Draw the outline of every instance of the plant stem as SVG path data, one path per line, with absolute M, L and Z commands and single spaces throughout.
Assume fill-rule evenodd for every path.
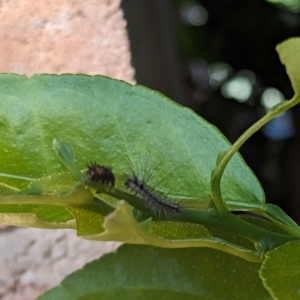
M 190 213 L 187 219 L 199 223 L 199 220 L 202 225 L 208 225 L 216 227 L 221 228 L 233 234 L 240 236 L 253 242 L 256 246 L 261 247 L 263 252 L 273 249 L 278 246 L 286 243 L 286 242 L 299 239 L 298 237 L 282 234 L 265 229 L 255 225 L 243 220 L 232 214 L 228 210 L 228 212 L 221 215 L 217 214 L 212 215 L 208 212 L 204 212 L 199 216 L 198 212 Z
M 262 118 L 254 124 L 240 136 L 238 140 L 234 143 L 228 151 L 224 153 L 222 158 L 216 167 L 212 174 L 211 181 L 211 198 L 217 210 L 220 214 L 228 212 L 225 206 L 221 197 L 221 189 L 220 185 L 222 176 L 227 165 L 233 156 L 246 141 L 256 132 L 261 128 L 268 122 L 280 114 L 294 106 L 299 103 L 300 99 L 295 96 L 292 100 L 286 101 L 274 107 Z
M 132 195 L 120 190 L 94 182 L 87 178 L 84 183 L 89 186 L 98 190 L 102 193 L 104 193 L 114 197 L 120 200 L 124 200 L 137 209 L 147 213 L 155 220 L 176 221 L 212 226 L 223 229 L 231 233 L 242 237 L 249 240 L 259 247 L 262 252 L 270 250 L 289 241 L 300 239 L 298 237 L 277 233 L 260 227 L 242 220 L 228 211 L 221 214 L 217 213 L 214 213 L 214 210 L 210 211 L 201 211 L 183 210 L 180 216 L 175 214 L 166 216 L 162 215 L 158 216 L 156 215 L 152 215 L 147 206 L 145 206 L 145 202 L 138 197 Z

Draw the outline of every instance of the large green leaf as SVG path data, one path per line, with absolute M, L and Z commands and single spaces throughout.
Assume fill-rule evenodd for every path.
M 79 169 L 84 169 L 90 160 L 96 160 L 100 163 L 113 166 L 117 177 L 117 186 L 124 185 L 121 180 L 125 165 L 132 164 L 144 165 L 145 153 L 155 162 L 159 156 L 164 158 L 160 169 L 157 173 L 153 183 L 158 189 L 162 188 L 159 183 L 164 178 L 171 196 L 185 200 L 196 199 L 208 204 L 209 184 L 210 177 L 218 152 L 229 149 L 229 144 L 219 131 L 188 109 L 179 106 L 160 94 L 141 86 L 132 86 L 126 83 L 100 76 L 68 75 L 57 76 L 51 75 L 37 75 L 30 78 L 14 75 L 0 75 L 0 134 L 1 182 L 17 188 L 23 188 L 29 181 L 65 171 L 52 150 L 52 141 L 55 137 L 70 143 L 76 152 Z M 238 154 L 236 155 L 227 169 L 222 184 L 225 198 L 228 204 L 233 203 L 235 207 L 260 207 L 264 201 L 264 195 L 257 180 Z
M 40 300 L 67 300 L 130 299 L 156 300 L 161 299 L 185 299 L 190 300 L 194 299 L 223 300 L 253 300 L 272 299 L 263 286 L 258 275 L 260 265 L 247 262 L 233 256 L 210 249 L 199 249 L 195 248 L 183 249 L 165 249 L 142 246 L 125 245 L 119 248 L 116 253 L 109 254 L 88 264 L 81 270 L 77 271 L 64 279 L 60 285 L 37 299 Z
M 264 285 L 273 297 L 273 299 L 280 300 L 294 300 L 300 298 L 300 259 L 299 255 L 300 249 L 300 241 L 293 241 L 295 242 L 290 242 L 273 250 L 268 252 L 260 270 L 260 276 L 263 281 Z

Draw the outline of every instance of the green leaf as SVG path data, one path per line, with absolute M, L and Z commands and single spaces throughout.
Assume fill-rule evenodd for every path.
M 294 91 L 296 95 L 299 95 L 300 91 L 300 73 L 299 66 L 298 62 L 300 61 L 300 38 L 290 38 L 277 46 L 276 49 L 280 57 L 281 62 L 286 66 L 286 71 L 291 81 Z
M 300 228 L 297 223 L 293 220 L 287 215 L 284 212 L 281 208 L 272 204 L 269 203 L 264 206 L 264 211 L 262 215 L 270 220 L 275 224 L 286 230 L 286 231 L 296 235 L 300 236 Z
M 40 195 L 32 195 L 16 194 L 8 196 L 0 196 L 0 223 L 8 225 L 43 228 L 76 228 L 76 225 L 74 221 L 74 216 L 70 210 L 73 207 L 78 207 L 92 203 L 94 198 L 90 191 L 80 185 L 67 194 L 57 195 L 46 194 Z M 83 222 L 89 220 L 89 216 L 85 216 L 82 221 L 79 217 L 78 221 Z
M 96 235 L 103 232 L 104 231 L 103 226 L 104 217 L 101 214 L 98 209 L 97 205 L 93 203 L 93 204 L 79 206 L 77 207 L 69 207 L 69 209 L 73 214 L 75 216 L 77 227 L 77 235 L 79 236 L 83 236 Z
M 300 249 L 300 241 L 294 241 L 288 243 L 273 250 L 268 252 L 259 273 L 265 287 L 270 293 L 274 299 L 279 300 L 292 300 L 300 298 L 300 259 L 299 255 Z
M 74 178 L 71 174 L 67 172 L 62 173 L 54 174 L 34 180 L 18 192 L 21 194 L 35 195 L 48 194 L 52 194 L 62 195 L 70 192 L 74 187 L 77 183 Z
M 136 238 L 140 244 L 155 244 L 165 247 L 186 247 L 190 245 L 207 246 L 224 249 L 233 254 L 239 246 L 224 243 L 220 239 L 207 237 L 208 232 L 203 226 L 192 225 L 198 227 L 198 238 L 192 238 L 191 230 L 180 230 L 162 233 L 166 226 L 161 224 L 150 232 L 141 227 L 135 220 L 125 225 L 126 218 L 120 219 L 117 223 L 116 218 L 110 217 L 111 225 L 109 233 L 103 231 L 105 227 L 101 210 L 94 202 L 92 194 L 88 191 L 74 190 L 64 165 L 60 162 L 52 148 L 53 139 L 55 150 L 77 180 L 81 181 L 82 175 L 78 170 L 84 170 L 90 161 L 95 160 L 101 164 L 112 166 L 116 177 L 116 187 L 124 189 L 124 168 L 133 167 L 155 168 L 155 175 L 150 184 L 158 189 L 169 192 L 170 199 L 177 199 L 188 204 L 194 199 L 203 210 L 207 208 L 208 202 L 210 174 L 215 165 L 217 154 L 228 149 L 229 144 L 216 128 L 210 125 L 188 109 L 179 106 L 160 94 L 140 86 L 132 86 L 123 82 L 100 76 L 68 75 L 59 76 L 49 75 L 39 75 L 29 78 L 13 75 L 0 75 L 0 96 L 4 99 L 0 103 L 0 143 L 2 184 L 19 189 L 25 200 L 21 204 L 19 195 L 10 199 L 4 194 L 0 206 L 5 210 L 5 205 L 16 205 L 14 213 L 18 210 L 20 204 L 39 205 L 40 211 L 30 210 L 32 215 L 45 222 L 59 223 L 57 218 L 49 217 L 44 205 L 46 196 L 48 206 L 54 211 L 63 207 L 75 218 L 79 235 L 86 238 L 101 239 L 113 239 L 132 243 Z M 258 181 L 239 155 L 235 155 L 225 173 L 222 183 L 225 198 L 229 207 L 234 204 L 234 208 L 261 207 L 264 203 L 264 196 Z M 25 217 L 21 226 L 31 226 Z M 161 238 L 175 235 L 174 241 Z M 66 141 L 74 150 L 76 161 L 71 148 L 61 141 Z M 250 253 L 251 259 L 257 260 L 256 254 Z M 4 213 L 4 217 L 8 219 L 13 215 Z M 46 228 L 48 224 L 37 224 Z M 127 234 L 123 234 L 123 228 L 127 229 Z M 112 202 L 108 201 L 114 207 L 117 202 Z M 127 217 L 134 219 L 128 212 Z M 117 227 L 122 223 L 124 227 Z M 243 253 L 244 249 L 237 249 Z
M 0 214 L 10 214 L 14 213 L 15 214 L 19 213 L 26 214 L 33 214 L 42 221 L 59 223 L 62 222 L 66 222 L 75 218 L 69 211 L 66 207 L 55 206 L 47 205 L 38 205 L 22 204 L 17 205 L 0 205 Z M 8 225 L 14 225 L 13 223 Z
M 27 205 L 21 206 L 13 206 L 7 206 L 5 210 L 0 210 L 0 223 L 3 224 L 12 226 L 27 227 L 49 229 L 76 229 L 76 223 L 74 218 L 67 209 L 60 210 L 55 207 L 43 206 L 38 207 Z
M 82 235 L 86 239 L 106 241 L 119 241 L 133 244 L 152 245 L 159 247 L 170 248 L 205 247 L 209 247 L 214 249 L 218 249 L 227 253 L 233 254 L 252 262 L 261 262 L 260 254 L 251 249 L 247 248 L 248 244 L 240 243 L 240 239 L 235 239 L 236 244 L 227 241 L 217 237 L 213 237 L 209 231 L 203 226 L 196 224 L 192 224 L 168 222 L 151 222 L 151 218 L 142 223 L 138 223 L 135 218 L 132 211 L 132 207 L 122 200 L 114 211 L 105 220 L 103 224 L 104 232 L 99 234 L 93 233 L 90 235 Z
M 53 146 L 56 153 L 63 163 L 68 169 L 73 176 L 75 178 L 79 181 L 81 181 L 82 174 L 78 169 L 76 165 L 76 161 L 73 150 L 72 150 L 71 146 L 67 143 L 65 143 L 55 138 L 53 141 Z
M 22 180 L 13 179 L 8 175 L 17 175 L 26 178 L 39 178 L 65 171 L 52 150 L 52 139 L 57 138 L 67 142 L 74 147 L 79 168 L 83 170 L 91 159 L 114 167 L 117 178 L 123 175 L 124 169 L 129 160 L 136 164 L 143 160 L 142 154 L 152 149 L 150 154 L 159 155 L 166 158 L 157 175 L 156 184 L 167 174 L 172 175 L 168 189 L 172 191 L 172 196 L 183 199 L 198 199 L 208 203 L 210 174 L 215 165 L 217 154 L 229 148 L 229 144 L 219 131 L 190 110 L 177 105 L 162 95 L 141 86 L 132 86 L 126 83 L 100 76 L 68 75 L 57 76 L 51 75 L 37 75 L 30 78 L 8 74 L 0 76 L 0 97 L 4 100 L 0 102 L 0 152 L 2 173 L 8 174 L 2 178 L 2 182 L 16 187 L 25 186 Z M 238 154 L 229 166 L 221 183 L 228 203 L 234 203 L 238 206 L 260 206 L 264 201 L 264 195 L 257 180 Z
M 110 241 L 110 240 L 121 241 L 136 244 L 148 244 L 163 247 L 169 247 L 173 248 L 184 247 L 201 247 L 201 237 L 211 237 L 211 235 L 205 227 L 195 224 L 188 225 L 175 223 L 173 221 L 170 226 L 168 222 L 152 222 L 148 220 L 141 224 L 137 222 L 132 212 L 132 208 L 126 202 L 122 201 L 116 208 L 116 210 L 106 218 L 103 226 L 106 230 L 105 232 L 99 235 L 85 236 L 85 238 Z
M 66 277 L 59 286 L 40 296 L 37 300 L 68 300 L 129 299 L 141 299 L 145 300 L 156 299 L 182 299 L 191 300 L 196 299 L 221 300 L 254 300 L 272 299 L 263 287 L 258 275 L 260 264 L 254 264 L 227 254 L 219 252 L 215 250 L 191 248 L 187 249 L 165 249 L 142 246 L 125 245 L 119 248 L 118 250 L 88 264 L 82 269 Z

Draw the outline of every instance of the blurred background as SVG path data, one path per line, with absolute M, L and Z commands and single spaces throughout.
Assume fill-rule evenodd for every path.
M 93 0 L 89 1 L 75 0 L 41 0 L 37 1 L 27 0 L 5 0 L 0 2 L 0 73 L 18 73 L 30 76 L 36 73 L 85 73 L 90 75 L 101 74 L 129 82 L 134 83 L 134 70 L 131 65 L 129 43 L 123 11 L 120 7 L 121 0 Z M 0 224 L 0 300 L 30 300 L 35 299 L 43 292 L 59 284 L 66 275 L 82 267 L 88 262 L 93 260 L 104 254 L 115 250 L 120 244 L 113 242 L 96 242 L 79 239 L 74 230 L 49 230 L 4 226 Z M 1 172 L 6 172 L 2 165 Z M 3 102 L 3 92 L 0 97 Z
M 136 79 L 138 83 L 159 91 L 181 104 L 189 107 L 219 128 L 232 143 L 248 128 L 268 111 L 273 106 L 293 96 L 293 91 L 284 67 L 280 62 L 275 46 L 287 38 L 300 35 L 300 0 L 163 0 L 123 0 L 121 4 L 127 21 L 132 57 L 132 64 L 136 71 Z M 267 201 L 278 205 L 300 224 L 299 200 L 300 196 L 300 106 L 283 114 L 268 124 L 242 147 L 240 151 L 247 163 L 253 170 L 265 189 Z

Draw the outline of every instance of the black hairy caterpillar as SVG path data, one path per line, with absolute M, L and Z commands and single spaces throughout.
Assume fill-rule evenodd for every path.
M 112 168 L 108 166 L 103 165 L 99 165 L 94 161 L 95 162 L 90 162 L 90 165 L 87 165 L 88 169 L 86 173 L 91 180 L 105 185 L 109 185 L 114 186 L 115 184 L 115 177 L 112 171 Z
M 163 154 L 155 149 L 147 146 L 143 160 L 135 151 L 135 147 L 131 147 L 133 158 L 126 157 L 127 163 L 125 171 L 126 176 L 126 180 L 124 184 L 127 189 L 143 201 L 144 205 L 150 216 L 154 217 L 154 219 L 165 219 L 180 220 L 183 212 L 199 210 L 205 210 L 207 207 L 208 201 L 191 200 L 190 198 L 185 196 L 179 197 L 177 192 L 175 192 L 177 200 L 175 199 L 173 186 L 171 186 L 172 180 L 177 179 L 178 181 L 178 170 L 182 170 L 182 167 L 175 166 L 169 161 L 170 147 L 163 147 L 168 150 Z M 173 169 L 173 171 L 164 172 L 163 170 L 166 165 L 170 166 L 166 169 Z M 195 186 L 197 186 L 197 182 L 195 182 Z
M 137 149 L 132 145 L 129 152 L 133 155 L 131 160 L 128 155 L 122 157 L 121 161 L 125 167 L 120 174 L 122 182 L 128 190 L 140 199 L 141 203 L 144 208 L 142 218 L 150 216 L 157 220 L 181 220 L 184 212 L 199 210 L 203 211 L 207 209 L 209 199 L 197 196 L 191 198 L 191 194 L 187 195 L 178 192 L 178 175 L 184 174 L 183 169 L 183 165 L 174 164 L 169 160 L 170 147 L 165 147 L 166 151 L 163 154 L 150 146 L 144 148 L 144 159 L 134 151 Z M 114 187 L 115 183 L 115 175 L 112 171 L 111 167 L 104 165 L 98 165 L 95 161 L 87 165 L 88 169 L 86 173 L 90 179 L 101 184 L 110 185 Z M 194 185 L 196 190 L 198 186 L 197 178 L 192 176 L 192 180 L 188 180 L 189 185 Z M 173 179 L 177 180 L 174 187 Z M 172 169 L 173 171 L 165 171 Z M 124 179 L 123 175 L 127 176 Z
M 170 213 L 174 214 L 178 214 L 183 210 L 179 203 L 172 202 L 165 197 L 158 195 L 148 187 L 146 183 L 139 179 L 134 175 L 133 177 L 126 180 L 124 185 L 131 191 L 142 198 L 145 202 L 147 208 L 153 215 L 168 217 Z

